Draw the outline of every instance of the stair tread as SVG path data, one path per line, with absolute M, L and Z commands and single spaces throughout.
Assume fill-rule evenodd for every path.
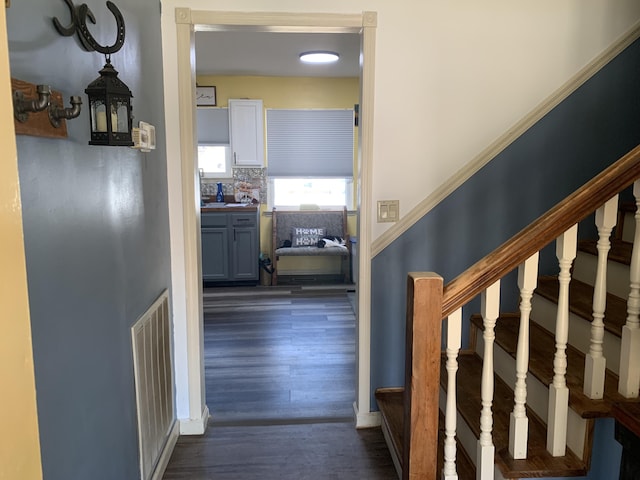
M 376 390 L 375 397 L 381 414 L 387 425 L 388 430 L 391 436 L 391 441 L 398 459 L 402 463 L 403 453 L 404 414 L 403 397 L 404 388 L 382 388 Z
M 625 402 L 616 403 L 613 408 L 613 414 L 616 420 L 637 436 L 640 437 L 640 403 L 627 401 Z
M 569 311 L 591 322 L 593 312 L 593 287 L 585 283 L 578 280 L 572 279 L 569 286 Z M 621 337 L 622 328 L 626 321 L 627 312 L 626 301 L 612 294 L 608 293 L 606 297 L 606 307 L 604 321 L 605 329 L 616 336 Z M 559 284 L 556 276 L 541 276 L 538 280 L 538 284 L 536 288 L 535 293 L 557 304 L 558 298 Z
M 496 462 L 505 478 L 527 478 L 581 476 L 586 474 L 586 465 L 568 448 L 565 456 L 553 457 L 546 449 L 546 426 L 533 412 L 528 409 L 529 426 L 528 459 L 514 460 L 508 452 L 508 441 L 510 414 L 513 408 L 513 392 L 498 376 L 494 375 L 494 396 L 492 408 L 493 416 L 493 441 L 496 453 Z M 457 380 L 458 396 L 458 410 L 476 436 L 480 436 L 480 427 L 482 360 L 476 353 L 463 353 L 458 358 L 459 367 Z M 441 369 L 441 386 L 446 390 L 447 378 L 446 369 Z
M 604 399 L 600 400 L 592 400 L 583 393 L 585 354 L 569 345 L 566 352 L 568 360 L 566 382 L 570 392 L 569 401 L 569 406 L 584 418 L 612 417 L 612 407 L 614 403 L 629 401 L 618 393 L 618 377 L 610 371 L 606 370 Z M 530 346 L 529 372 L 547 387 L 552 383 L 553 374 L 553 359 L 555 351 L 555 337 L 550 333 L 532 320 L 530 324 L 530 338 L 535 340 Z M 516 355 L 520 320 L 519 314 L 502 314 L 497 322 L 495 329 L 496 343 L 504 350 L 515 359 Z M 478 315 L 474 315 L 471 320 L 475 326 L 482 330 L 482 318 Z
M 384 420 L 387 424 L 396 450 L 396 453 L 402 464 L 402 449 L 404 418 L 403 402 L 404 388 L 384 388 L 377 389 L 375 395 L 379 408 Z M 459 480 L 475 480 L 476 476 L 476 472 L 475 467 L 459 444 L 457 449 L 456 466 Z M 439 422 L 438 441 L 438 461 L 437 470 L 438 474 L 442 471 L 444 463 L 443 453 L 444 437 L 444 417 L 440 414 Z
M 627 242 L 622 240 L 612 239 L 610 251 L 608 253 L 608 258 L 613 261 L 626 265 L 630 265 L 633 245 L 631 242 Z M 578 246 L 579 250 L 596 256 L 598 255 L 597 246 L 597 240 L 588 239 L 579 241 Z

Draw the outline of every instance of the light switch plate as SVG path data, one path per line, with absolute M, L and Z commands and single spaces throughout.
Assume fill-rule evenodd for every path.
M 379 223 L 386 222 L 395 222 L 399 220 L 399 200 L 382 200 L 377 202 L 377 220 Z

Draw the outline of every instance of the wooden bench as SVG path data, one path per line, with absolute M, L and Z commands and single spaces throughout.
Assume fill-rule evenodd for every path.
M 339 210 L 286 210 L 278 211 L 274 207 L 272 213 L 272 263 L 273 269 L 271 285 L 277 285 L 278 279 L 278 259 L 282 256 L 337 256 L 350 258 L 351 248 L 347 230 L 347 211 L 345 207 Z M 323 237 L 341 237 L 346 245 L 339 247 L 334 246 L 321 248 L 317 246 L 317 240 Z M 350 282 L 349 268 L 344 269 L 345 284 Z

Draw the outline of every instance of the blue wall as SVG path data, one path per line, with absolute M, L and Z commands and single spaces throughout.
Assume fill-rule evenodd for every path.
M 471 178 L 372 260 L 372 322 L 371 369 L 372 405 L 376 405 L 373 393 L 377 387 L 404 385 L 404 357 L 406 278 L 409 271 L 434 271 L 443 276 L 446 283 L 501 244 L 574 190 L 640 143 L 640 40 L 628 48 Z M 503 282 L 503 308 L 513 308 L 516 304 L 515 276 L 511 273 L 511 279 Z M 557 264 L 548 248 L 544 253 L 541 271 L 557 273 Z M 464 312 L 464 318 L 480 310 L 477 299 Z
M 134 94 L 134 126 L 140 119 L 156 125 L 158 149 L 146 155 L 129 148 L 88 146 L 89 134 L 86 89 L 105 62 L 101 54 L 81 50 L 76 37 L 61 37 L 54 29 L 51 17 L 58 17 L 63 25 L 70 24 L 70 14 L 64 1 L 19 0 L 6 11 L 12 77 L 35 83 L 45 83 L 62 92 L 66 104 L 70 95 L 81 95 L 84 103 L 80 118 L 68 122 L 69 139 L 51 139 L 17 136 L 39 422 L 44 477 L 48 480 L 106 480 L 139 478 L 136 417 L 130 331 L 131 325 L 170 283 L 169 238 L 164 123 L 159 1 L 155 0 L 121 0 L 117 2 L 126 22 L 126 39 L 124 49 L 112 55 L 112 63 Z M 103 1 L 88 3 L 98 22 L 88 27 L 101 44 L 112 44 L 115 37 L 115 22 Z

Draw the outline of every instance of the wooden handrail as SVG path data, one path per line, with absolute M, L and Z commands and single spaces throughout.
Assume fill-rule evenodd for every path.
M 467 303 L 485 289 L 514 269 L 532 255 L 554 240 L 569 228 L 586 217 L 611 198 L 640 178 L 640 144 L 601 173 L 555 206 L 506 242 L 455 278 L 444 287 L 442 318 L 446 318 L 450 314 Z

